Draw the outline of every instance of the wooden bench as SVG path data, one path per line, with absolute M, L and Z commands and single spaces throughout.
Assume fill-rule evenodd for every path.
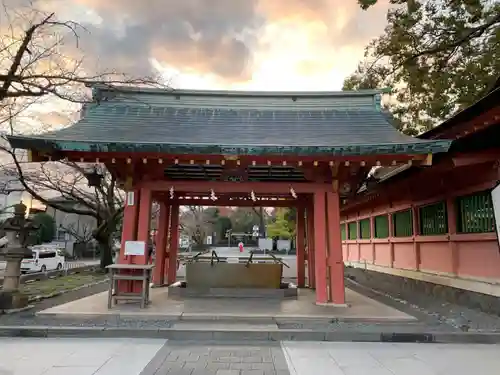
M 105 267 L 110 271 L 110 281 L 108 295 L 108 308 L 111 309 L 114 301 L 115 305 L 119 300 L 132 301 L 140 301 L 140 308 L 145 308 L 150 302 L 149 298 L 150 284 L 152 277 L 152 272 L 154 265 L 115 264 L 114 264 Z M 118 280 L 133 281 L 142 281 L 142 287 L 140 292 L 120 292 L 118 289 Z M 120 273 L 120 271 L 126 271 L 130 273 Z

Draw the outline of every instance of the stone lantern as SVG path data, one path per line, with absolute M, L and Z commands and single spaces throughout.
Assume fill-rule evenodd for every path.
M 6 266 L 4 275 L 3 288 L 0 292 L 0 309 L 12 309 L 25 307 L 28 302 L 27 296 L 25 296 L 19 291 L 21 271 L 21 262 L 23 258 L 32 258 L 32 251 L 26 247 L 27 241 L 31 233 L 39 228 L 30 220 L 26 218 L 26 213 L 27 207 L 22 202 L 14 206 L 14 217 L 7 219 L 0 228 L 4 231 L 8 241 L 4 248 L 0 249 L 0 259 L 6 260 Z

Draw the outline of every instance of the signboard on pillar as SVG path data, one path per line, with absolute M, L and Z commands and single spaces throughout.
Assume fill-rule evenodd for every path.
M 145 241 L 126 241 L 125 244 L 124 255 L 127 256 L 143 256 L 145 255 L 146 245 Z
M 491 195 L 492 199 L 493 207 L 495 222 L 495 226 L 497 235 L 497 239 L 499 243 L 499 250 L 500 248 L 500 235 L 499 237 L 500 231 L 500 183 L 492 190 Z
M 134 191 L 130 191 L 128 192 L 127 193 L 127 206 L 134 206 L 135 202 L 135 193 Z

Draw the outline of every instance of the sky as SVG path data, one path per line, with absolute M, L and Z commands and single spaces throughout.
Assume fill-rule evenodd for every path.
M 364 47 L 374 38 L 381 34 L 385 26 L 389 0 L 381 0 L 367 11 L 360 10 L 357 0 L 2 0 L 11 14 L 32 9 L 55 13 L 59 20 L 79 22 L 78 40 L 69 34 L 64 37 L 64 53 L 83 61 L 83 69 L 90 72 L 116 71 L 136 76 L 160 75 L 173 89 L 227 89 L 269 91 L 330 91 L 341 90 L 344 79 L 356 69 L 358 62 L 363 59 Z M 29 116 L 21 121 L 27 129 L 37 128 L 41 131 L 66 125 L 76 120 L 75 107 L 43 101 L 40 105 L 32 107 Z M 0 17 L 0 31 L 4 32 L 8 19 Z M 30 115 L 37 112 L 36 120 Z
M 379 0 L 377 5 L 363 12 L 354 0 L 34 0 L 34 7 L 48 12 L 55 11 L 59 19 L 78 21 L 87 30 L 81 32 L 78 48 L 88 69 L 114 69 L 137 75 L 160 71 L 175 88 L 266 90 L 340 90 L 345 77 L 351 73 L 363 56 L 363 48 L 372 39 L 381 34 L 386 23 L 388 0 Z M 2 0 L 13 8 L 26 4 L 29 0 Z

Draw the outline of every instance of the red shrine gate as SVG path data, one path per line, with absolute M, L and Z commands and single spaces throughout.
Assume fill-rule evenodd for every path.
M 339 192 L 332 191 L 330 184 L 296 183 L 291 185 L 287 183 L 217 182 L 166 182 L 152 181 L 139 183 L 130 193 L 125 209 L 122 239 L 122 245 L 127 241 L 148 241 L 149 227 L 153 197 L 160 203 L 160 210 L 157 237 L 156 267 L 154 273 L 154 283 L 161 284 L 172 284 L 176 279 L 178 244 L 179 206 L 192 204 L 210 205 L 215 204 L 205 192 L 224 195 L 216 200 L 217 205 L 246 206 L 279 206 L 288 207 L 295 206 L 297 210 L 297 275 L 299 287 L 305 287 L 305 265 L 308 260 L 310 273 L 308 277 L 310 286 L 317 289 L 317 302 L 322 303 L 332 302 L 340 304 L 345 303 L 344 294 L 342 248 L 340 230 L 327 231 L 327 228 L 340 228 Z M 125 256 L 123 245 L 119 262 L 144 264 L 148 259 L 135 256 Z M 280 200 L 262 199 L 250 201 L 242 196 L 249 196 L 252 190 L 257 197 L 272 195 Z M 308 240 L 307 249 L 312 249 L 306 257 L 306 230 Z M 165 197 L 161 192 L 174 195 L 173 199 Z M 293 194 L 297 196 L 296 200 L 286 199 Z M 199 199 L 189 198 L 193 193 Z
M 176 278 L 180 206 L 192 204 L 210 205 L 210 197 L 217 196 L 216 205 L 296 206 L 298 210 L 297 229 L 298 284 L 305 287 L 305 263 L 309 265 L 309 286 L 316 289 L 316 303 L 345 304 L 342 250 L 340 226 L 340 203 L 354 196 L 373 166 L 408 164 L 424 168 L 432 163 L 432 153 L 447 152 L 450 142 L 445 140 L 421 140 L 403 135 L 396 131 L 380 108 L 380 95 L 377 91 L 296 93 L 201 91 L 175 91 L 148 89 L 95 87 L 95 103 L 84 106 L 81 119 L 71 127 L 42 135 L 8 137 L 12 147 L 28 149 L 33 162 L 65 159 L 85 163 L 104 163 L 108 169 L 121 183 L 127 194 L 124 216 L 120 263 L 146 264 L 148 256 L 146 244 L 143 255 L 125 255 L 125 242 L 135 240 L 148 243 L 153 199 L 161 204 L 157 243 L 157 264 L 154 273 L 154 282 L 172 284 Z

